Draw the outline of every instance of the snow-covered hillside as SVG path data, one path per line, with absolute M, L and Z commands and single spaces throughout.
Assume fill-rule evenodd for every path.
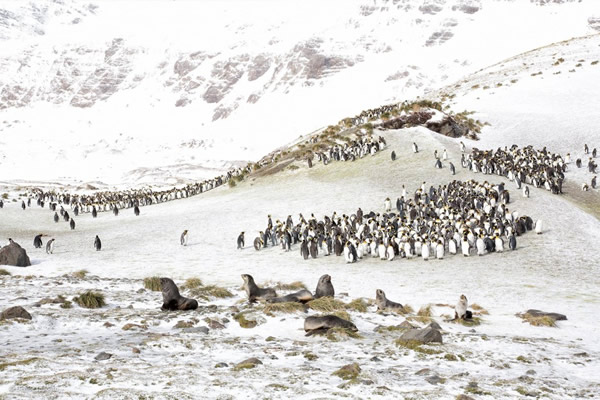
M 478 1 L 472 0 L 283 2 L 261 1 L 155 1 L 142 3 L 135 1 L 94 1 L 89 3 L 50 0 L 31 2 L 0 1 L 0 178 L 50 180 L 66 178 L 112 182 L 171 182 L 209 175 L 232 165 L 231 161 L 256 159 L 279 145 L 366 108 L 414 97 L 500 60 L 543 45 L 595 32 L 599 27 L 596 1 Z

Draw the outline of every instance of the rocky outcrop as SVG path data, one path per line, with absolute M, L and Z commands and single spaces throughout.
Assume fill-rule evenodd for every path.
M 427 327 L 423 329 L 412 329 L 404 332 L 399 339 L 400 341 L 407 342 L 417 342 L 422 344 L 435 343 L 442 343 L 442 336 L 439 330 L 431 327 Z
M 0 249 L 0 265 L 7 265 L 21 267 L 27 267 L 32 265 L 25 249 L 15 242 L 11 242 L 10 244 L 5 246 Z
M 3 311 L 0 315 L 0 320 L 15 319 L 20 319 L 31 320 L 32 318 L 31 314 L 24 309 L 23 307 L 19 306 L 15 306 L 7 309 Z

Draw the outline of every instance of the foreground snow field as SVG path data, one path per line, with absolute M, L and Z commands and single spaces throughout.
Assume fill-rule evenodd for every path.
M 442 261 L 366 259 L 351 265 L 334 256 L 303 261 L 297 245 L 290 254 L 270 247 L 257 252 L 249 245 L 271 214 L 274 220 L 313 214 L 354 213 L 359 208 L 383 212 L 383 199 L 399 197 L 403 183 L 411 193 L 424 181 L 437 186 L 453 179 L 499 182 L 501 177 L 471 173 L 459 167 L 454 178 L 447 168 L 433 169 L 433 151 L 448 149 L 450 162 L 461 164 L 458 143 L 419 127 L 381 133 L 389 144 L 382 154 L 353 162 L 318 165 L 243 182 L 234 188 L 223 187 L 195 197 L 142 208 L 140 217 L 125 209 L 116 217 L 109 213 L 78 216 L 76 231 L 70 231 L 66 222 L 54 223 L 50 211 L 36 207 L 22 211 L 18 203 L 9 203 L 1 211 L 0 238 L 12 238 L 27 249 L 34 265 L 27 268 L 3 267 L 17 277 L 0 277 L 0 305 L 23 305 L 34 316 L 30 324 L 4 323 L 0 326 L 1 338 L 0 389 L 7 398 L 119 397 L 224 398 L 303 398 L 336 397 L 365 398 L 453 398 L 462 393 L 484 398 L 521 398 L 525 393 L 556 399 L 600 396 L 600 339 L 596 336 L 599 280 L 594 246 L 600 238 L 600 221 L 580 209 L 570 196 L 580 189 L 566 174 L 566 195 L 560 197 L 532 187 L 531 198 L 523 198 L 511 182 L 506 186 L 512 193 L 509 209 L 544 221 L 545 231 L 541 236 L 531 232 L 518 238 L 518 251 L 476 257 L 448 256 Z M 268 316 L 253 306 L 262 323 L 249 330 L 240 327 L 230 306 L 244 309 L 241 273 L 249 273 L 260 283 L 301 281 L 312 291 L 320 275 L 328 273 L 342 302 L 362 297 L 372 299 L 379 287 L 391 298 L 416 309 L 432 303 L 434 319 L 442 325 L 444 345 L 431 347 L 440 354 L 425 354 L 394 345 L 399 332 L 374 332 L 375 327 L 397 325 L 406 319 L 401 316 L 376 314 L 374 305 L 365 313 L 349 311 L 363 338 L 333 342 L 321 337 L 303 337 L 303 313 Z M 142 278 L 155 275 L 172 277 L 179 285 L 192 276 L 230 289 L 234 298 L 202 300 L 198 311 L 166 313 L 160 311 L 161 293 L 143 290 Z M 56 305 L 32 306 L 43 298 L 63 295 L 68 299 L 87 289 L 96 289 L 105 294 L 108 305 L 100 310 L 63 309 Z M 461 293 L 487 310 L 481 325 L 471 328 L 443 321 L 453 310 L 436 304 L 455 304 Z M 568 318 L 555 328 L 530 326 L 514 315 L 531 307 L 566 314 Z M 357 382 L 347 383 L 330 373 L 354 361 L 363 369 Z M 56 238 L 54 255 L 49 256 L 32 246 L 33 237 L 40 232 Z M 193 328 L 173 328 L 178 321 L 191 321 L 191 327 L 205 326 L 207 317 L 224 322 L 225 329 L 210 329 L 207 334 Z M 233 364 L 254 356 L 264 363 L 249 370 L 233 370 Z M 246 249 L 236 251 L 235 240 L 240 231 L 246 231 Z M 185 228 L 191 232 L 188 247 L 179 246 L 179 235 Z M 95 252 L 92 245 L 95 234 L 103 239 L 103 251 Z M 108 361 L 93 360 L 102 350 L 114 354 Z M 73 278 L 72 273 L 85 268 L 91 274 L 83 279 Z M 143 326 L 129 330 L 121 329 L 127 322 Z M 412 141 L 419 143 L 420 153 L 412 153 Z M 399 157 L 394 163 L 389 159 L 392 149 Z M 598 192 L 588 192 L 589 199 L 597 199 Z M 229 363 L 227 368 L 214 368 L 220 362 Z

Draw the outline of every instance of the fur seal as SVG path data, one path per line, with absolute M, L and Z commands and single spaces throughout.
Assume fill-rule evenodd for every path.
M 326 333 L 329 329 L 337 327 L 348 329 L 354 332 L 358 331 L 357 327 L 351 322 L 336 316 L 332 315 L 326 315 L 324 316 L 311 316 L 306 318 L 304 322 L 304 329 L 306 333 L 306 336 L 309 336 L 320 333 Z
M 404 313 L 405 311 L 402 304 L 391 301 L 387 299 L 385 294 L 383 290 L 377 288 L 376 293 L 376 298 L 375 302 L 378 308 L 378 312 L 387 309 Z
M 466 297 L 463 293 L 460 298 L 458 302 L 455 307 L 455 319 L 468 319 L 472 317 L 472 314 L 467 310 L 468 306 L 468 302 Z
M 305 289 L 280 297 L 268 298 L 266 301 L 269 303 L 296 302 L 303 303 L 303 304 L 314 299 L 311 292 Z
M 333 286 L 331 282 L 331 277 L 326 274 L 319 278 L 315 293 L 315 298 L 328 297 L 334 297 L 335 292 Z
M 259 288 L 256 284 L 252 276 L 248 274 L 242 274 L 241 276 L 244 281 L 243 288 L 248 296 L 248 301 L 253 302 L 258 299 L 262 299 L 264 300 L 277 297 L 276 291 L 271 288 Z
M 161 289 L 163 298 L 163 304 L 160 309 L 164 311 L 187 310 L 194 310 L 198 308 L 198 302 L 194 299 L 186 298 L 181 296 L 177 287 L 173 280 L 169 278 L 160 278 Z

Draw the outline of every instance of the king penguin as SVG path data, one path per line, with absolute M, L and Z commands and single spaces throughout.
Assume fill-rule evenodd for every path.
M 46 252 L 47 254 L 51 254 L 53 253 L 54 243 L 55 239 L 51 239 L 47 242 L 46 247 Z
M 94 242 L 94 247 L 96 251 L 100 251 L 102 246 L 101 241 L 98 235 L 96 235 Z
M 188 230 L 184 230 L 180 237 L 180 244 L 183 246 L 187 246 L 188 240 Z
M 43 234 L 38 234 L 40 235 L 35 236 L 33 243 L 34 244 L 34 248 L 41 248 L 43 244 L 42 239 Z
M 418 147 L 416 143 L 414 141 L 413 144 L 413 151 L 414 153 L 418 153 Z

